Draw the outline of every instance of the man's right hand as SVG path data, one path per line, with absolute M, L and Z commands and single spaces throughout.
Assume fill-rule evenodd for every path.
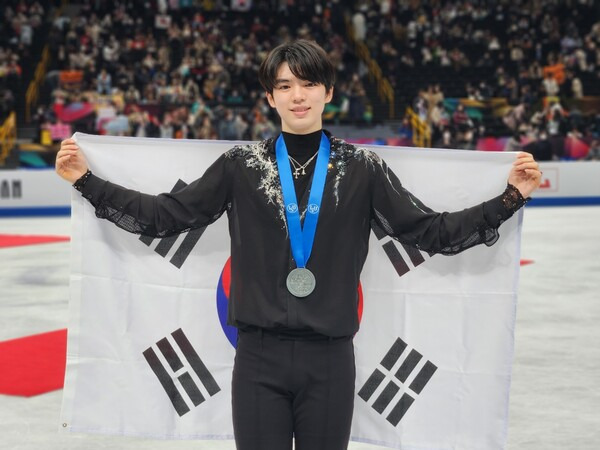
M 61 142 L 61 145 L 56 158 L 55 169 L 58 175 L 72 184 L 87 172 L 88 168 L 87 162 L 76 142 L 72 139 L 66 139 Z

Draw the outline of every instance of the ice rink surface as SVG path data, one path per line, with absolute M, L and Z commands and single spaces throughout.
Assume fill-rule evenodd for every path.
M 600 207 L 566 207 L 562 208 L 526 208 L 523 230 L 522 258 L 535 261 L 521 268 L 507 449 L 512 450 L 533 449 L 600 450 L 600 256 Z M 69 243 L 48 244 L 0 249 L 0 341 L 67 327 L 69 260 Z M 0 449 L 23 450 L 168 449 L 231 450 L 235 448 L 232 441 L 160 441 L 121 437 L 57 433 L 62 390 L 29 398 L 0 396 Z M 0 234 L 39 234 L 68 235 L 70 230 L 69 218 L 13 219 L 0 219 Z M 350 450 L 373 450 L 379 447 L 351 442 Z

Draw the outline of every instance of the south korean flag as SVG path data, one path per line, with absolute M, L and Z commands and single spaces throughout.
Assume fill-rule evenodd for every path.
M 232 439 L 230 376 L 235 352 L 236 330 L 225 324 L 231 281 L 229 241 L 226 219 L 222 218 L 210 226 L 172 237 L 154 239 L 130 234 L 95 216 L 94 208 L 74 190 L 72 200 L 72 249 L 67 367 L 60 430 L 183 439 Z M 391 239 L 373 224 L 369 255 L 360 280 L 358 314 L 361 319 L 360 330 L 354 338 L 357 366 L 352 440 L 401 449 L 501 449 L 505 446 L 519 259 L 520 213 L 500 227 L 500 239 L 491 247 L 482 245 L 451 257 L 431 255 Z M 238 143 L 228 142 L 106 137 L 76 134 L 76 139 L 97 176 L 151 194 L 175 191 L 198 178 L 218 156 Z M 514 155 L 506 153 L 490 154 L 475 152 L 378 147 L 373 149 L 382 156 L 408 189 L 434 210 L 458 210 L 481 202 L 502 193 Z

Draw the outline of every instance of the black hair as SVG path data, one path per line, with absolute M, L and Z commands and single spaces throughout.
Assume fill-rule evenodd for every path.
M 261 64 L 258 75 L 261 84 L 267 93 L 272 94 L 276 84 L 278 70 L 283 63 L 287 63 L 293 75 L 300 79 L 324 85 L 327 93 L 329 92 L 335 83 L 335 70 L 326 52 L 319 45 L 314 42 L 303 39 L 300 39 L 279 45 L 272 50 Z

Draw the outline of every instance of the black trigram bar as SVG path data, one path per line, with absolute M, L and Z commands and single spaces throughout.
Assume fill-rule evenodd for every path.
M 168 251 L 175 241 L 178 236 L 170 236 L 172 237 L 165 238 L 161 240 L 158 245 L 156 251 L 164 257 L 168 252 Z M 170 193 L 176 192 L 184 188 L 187 184 L 179 178 L 177 182 L 171 190 Z M 139 240 L 148 246 L 150 246 L 154 239 L 154 238 L 150 236 L 146 236 L 142 235 Z M 165 253 L 164 254 L 159 252 L 158 249 L 166 238 L 168 241 L 162 246 L 160 251 Z M 169 247 L 168 247 L 165 252 L 164 248 L 168 245 L 169 240 L 173 240 Z
M 403 248 L 405 249 L 411 261 L 415 267 L 419 265 L 425 261 L 423 256 L 419 250 L 415 247 L 402 243 Z M 382 240 L 384 237 L 388 236 L 384 230 L 373 220 L 371 223 L 371 227 L 374 233 L 378 240 Z
M 396 247 L 393 241 L 389 241 L 382 246 L 388 257 L 395 269 L 399 276 L 403 276 L 405 274 L 410 270 L 408 266 L 400 253 Z
M 398 370 L 395 375 L 403 384 L 410 374 L 418 364 L 422 357 L 420 353 L 415 350 L 411 350 L 408 356 L 403 362 Z
M 383 229 L 377 225 L 377 224 L 373 219 L 371 222 L 371 227 L 374 233 L 378 240 L 380 240 L 387 236 L 387 235 Z
M 178 235 L 172 235 L 161 239 L 155 249 L 155 252 L 161 256 L 164 258 L 175 243 L 178 237 Z
M 175 252 L 170 261 L 174 265 L 178 268 L 181 268 L 183 264 L 204 232 L 206 227 L 192 230 L 186 234 L 181 244 Z M 178 237 L 177 235 L 161 238 L 155 249 L 156 253 L 163 257 L 167 255 L 176 242 Z M 188 184 L 179 179 L 171 191 L 172 194 L 184 188 Z M 140 236 L 139 240 L 148 246 L 150 246 L 154 240 L 154 238 L 149 236 Z
M 191 376 L 188 372 L 184 372 L 183 374 L 178 377 L 178 379 L 181 383 L 184 389 L 192 401 L 195 406 L 197 406 L 202 403 L 205 399 L 204 397 L 193 380 Z
M 427 361 L 410 385 L 409 388 L 416 393 L 420 394 L 422 390 L 429 381 L 437 369 L 435 365 L 429 361 Z
M 424 262 L 425 260 L 423 256 L 420 251 L 416 248 L 403 243 L 402 245 L 405 250 L 407 253 L 413 265 L 416 267 Z
M 400 388 L 391 380 L 379 396 L 374 403 L 372 407 L 376 411 L 381 414 L 394 397 L 398 392 Z
M 154 237 L 143 235 L 142 234 L 139 238 L 139 240 L 148 246 L 150 246 L 154 239 Z
M 176 342 L 192 368 L 195 372 L 207 390 L 207 391 L 211 397 L 221 390 L 220 388 L 200 358 L 183 332 L 181 328 L 171 333 Z
M 385 375 L 377 369 L 375 370 L 366 382 L 361 389 L 357 395 L 367 402 L 374 392 L 384 379 Z
M 398 424 L 402 418 L 414 401 L 414 398 L 407 394 L 403 394 L 399 401 L 394 407 L 386 419 L 394 426 Z
M 181 267 L 195 246 L 206 229 L 206 227 L 202 227 L 204 228 L 195 229 L 188 232 L 183 241 L 174 254 L 169 262 L 174 265 L 178 268 L 182 268 Z
M 404 275 L 410 270 L 406 262 L 396 247 L 393 241 L 391 240 L 382 245 L 388 257 L 399 275 L 400 276 Z M 403 243 L 401 244 L 406 251 L 413 265 L 416 267 L 424 262 L 425 260 L 421 252 L 415 247 Z M 373 220 L 371 223 L 371 227 L 378 240 L 382 240 L 384 237 L 388 236 L 384 230 Z M 434 254 L 431 252 L 430 256 Z
M 157 342 L 157 346 L 169 364 L 174 373 L 183 367 L 183 364 L 167 338 L 163 338 Z
M 188 232 L 185 236 L 182 242 L 173 255 L 170 260 L 170 263 L 180 269 L 203 234 L 207 227 L 201 227 L 203 228 L 194 229 Z M 177 235 L 173 235 L 161 239 L 155 249 L 156 253 L 164 258 L 176 242 L 178 237 Z M 139 240 L 149 246 L 153 243 L 154 238 L 147 236 L 140 236 Z
M 190 411 L 188 406 L 179 392 L 171 377 L 164 368 L 157 356 L 152 348 L 148 348 L 143 353 L 143 355 L 160 382 L 168 396 L 176 411 L 180 417 Z
M 397 339 L 388 352 L 381 361 L 381 365 L 389 371 L 398 360 L 408 345 L 399 338 Z

